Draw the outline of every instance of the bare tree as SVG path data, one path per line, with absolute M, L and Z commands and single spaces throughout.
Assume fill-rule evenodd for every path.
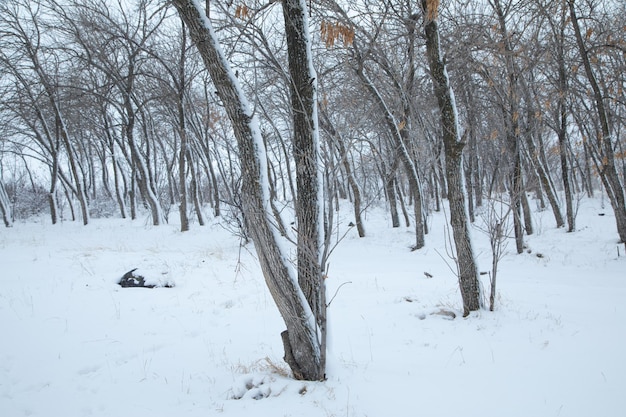
M 497 277 L 499 261 L 504 257 L 508 239 L 511 227 L 509 214 L 511 213 L 511 207 L 508 202 L 492 199 L 487 203 L 487 207 L 481 212 L 481 216 L 483 224 L 477 228 L 488 236 L 490 243 L 492 258 L 490 276 L 489 310 L 494 312 L 497 289 Z
M 300 375 L 310 374 L 306 379 L 325 379 L 326 331 L 326 299 L 323 273 L 324 263 L 324 244 L 323 191 L 320 167 L 320 151 L 317 104 L 317 76 L 313 66 L 311 43 L 309 32 L 306 2 L 302 0 L 283 0 L 282 2 L 289 61 L 289 70 L 291 78 L 291 103 L 292 107 L 294 136 L 293 141 L 294 147 L 293 151 L 296 169 L 296 179 L 297 195 L 295 208 L 297 224 L 298 281 L 320 329 L 320 362 L 310 371 L 300 370 Z M 297 358 L 293 357 L 288 362 L 292 369 L 302 368 Z M 290 339 L 289 344 L 285 343 L 286 358 L 289 358 L 288 348 L 295 349 Z M 288 334 L 282 340 L 288 340 Z
M 555 58 L 558 69 L 558 95 L 557 106 L 558 116 L 557 118 L 559 122 L 556 130 L 558 138 L 562 178 L 566 203 L 566 212 L 568 224 L 568 232 L 573 232 L 575 229 L 575 221 L 570 174 L 570 169 L 568 161 L 568 152 L 569 146 L 567 121 L 568 117 L 567 92 L 567 74 L 565 58 L 565 28 L 567 20 L 565 8 L 561 6 L 560 15 L 560 20 L 555 29 Z
M 53 222 L 56 223 L 56 204 L 53 200 L 54 196 L 58 166 L 57 153 L 60 144 L 64 146 L 73 185 L 67 180 L 80 204 L 83 224 L 87 225 L 89 221 L 88 203 L 76 151 L 64 111 L 63 92 L 58 77 L 61 72 L 59 50 L 47 45 L 41 20 L 41 5 L 36 2 L 17 2 L 11 5 L 2 5 L 0 11 L 3 36 L 13 39 L 13 44 L 22 56 L 20 66 L 10 63 L 8 58 L 3 54 L 3 59 L 13 70 L 13 76 L 17 78 L 31 101 L 29 105 L 34 106 L 36 117 L 43 127 L 45 135 L 51 145 L 49 149 L 53 154 L 52 184 L 50 198 L 50 204 Z M 41 93 L 47 102 L 45 106 L 38 101 L 31 88 L 32 82 L 41 88 Z M 33 79 L 27 77 L 27 72 Z
M 298 233 L 302 233 L 303 240 L 298 239 L 298 275 L 292 268 L 281 242 L 282 238 L 274 223 L 271 208 L 269 184 L 265 147 L 257 119 L 252 113 L 238 80 L 221 50 L 211 24 L 193 0 L 175 0 L 174 4 L 184 21 L 212 79 L 230 120 L 237 140 L 242 171 L 242 206 L 247 228 L 255 245 L 267 285 L 287 327 L 282 336 L 285 349 L 285 358 L 297 379 L 320 380 L 325 378 L 325 305 L 319 247 L 321 243 L 320 228 L 319 201 L 317 197 L 321 191 L 311 192 L 318 186 L 317 155 L 313 149 L 296 156 L 296 161 L 305 161 L 309 168 L 302 166 L 305 176 L 302 181 L 316 182 L 305 186 L 299 199 L 311 197 L 314 201 L 311 213 L 301 212 L 302 217 L 298 218 Z M 300 1 L 292 1 L 285 5 L 286 31 L 294 31 L 287 39 L 298 35 L 304 43 L 294 53 L 303 54 L 300 58 L 294 58 L 300 66 L 303 60 L 310 63 L 310 41 L 305 31 L 307 22 L 304 4 Z M 309 130 L 316 136 L 315 101 L 309 101 L 315 94 L 310 65 L 304 67 L 303 80 L 291 80 L 295 84 L 291 94 L 304 93 L 305 113 L 299 115 L 306 126 L 294 127 Z M 304 147 L 316 146 L 314 138 L 301 138 Z M 302 81 L 311 84 L 309 93 L 302 91 Z M 304 107 L 300 105 L 294 109 L 295 113 Z M 304 257 L 305 265 L 299 265 Z M 310 228 L 307 233 L 305 225 Z
M 152 97 L 147 97 L 140 90 L 144 75 L 143 65 L 149 62 L 145 57 L 147 44 L 165 17 L 165 13 L 158 13 L 154 16 L 150 16 L 148 6 L 145 0 L 136 8 L 136 13 L 132 13 L 119 2 L 112 13 L 109 5 L 101 0 L 91 0 L 70 3 L 72 7 L 62 6 L 53 2 L 54 9 L 63 25 L 60 29 L 67 37 L 68 42 L 75 50 L 76 58 L 106 79 L 106 84 L 113 87 L 117 93 L 103 96 L 112 100 L 110 104 L 116 111 L 110 117 L 117 121 L 111 124 L 120 127 L 119 138 L 124 139 L 117 144 L 123 147 L 128 164 L 131 168 L 129 196 L 131 200 L 131 211 L 134 219 L 135 191 L 135 183 L 150 209 L 153 225 L 159 225 L 164 221 L 164 217 L 151 164 L 155 162 L 150 157 L 151 121 L 149 120 L 150 112 L 147 105 Z
M 425 226 L 423 209 L 421 181 L 416 167 L 407 147 L 400 128 L 401 124 L 394 115 L 381 94 L 365 71 L 362 58 L 358 51 L 358 47 L 355 45 L 355 51 L 360 62 L 357 67 L 356 72 L 363 84 L 367 89 L 380 109 L 396 150 L 405 170 L 415 200 L 414 207 L 416 234 L 416 241 L 414 249 L 421 249 L 425 244 Z
M 537 26 L 547 26 L 547 44 L 542 46 L 548 49 L 551 59 L 547 60 L 548 70 L 547 78 L 553 85 L 549 92 L 556 95 L 556 106 L 547 106 L 546 112 L 550 121 L 546 123 L 557 134 L 559 150 L 562 183 L 565 196 L 568 232 L 575 231 L 575 223 L 571 180 L 572 174 L 568 156 L 570 147 L 568 135 L 568 103 L 569 99 L 567 61 L 566 28 L 568 24 L 568 13 L 565 1 L 553 2 L 544 2 L 536 0 L 538 12 L 535 18 Z M 551 182 L 543 179 L 548 176 L 541 160 L 535 157 L 535 161 L 539 168 L 538 172 L 542 181 L 542 185 L 550 202 L 554 207 L 551 189 Z M 528 144 L 531 157 L 539 154 L 531 140 Z M 530 94 L 531 87 L 523 81 L 523 89 L 526 95 Z M 560 213 L 557 219 L 557 227 L 563 226 L 564 222 Z M 529 108 L 529 119 L 534 110 L 532 105 L 527 104 Z M 549 86 L 542 85 L 541 89 Z M 527 102 L 532 101 L 527 97 Z M 541 23 L 546 21 L 547 25 Z
M 450 219 L 456 250 L 458 274 L 464 309 L 464 315 L 480 308 L 480 289 L 478 279 L 478 273 L 469 232 L 469 222 L 467 208 L 465 186 L 463 179 L 462 151 L 465 144 L 459 136 L 456 104 L 453 92 L 451 88 L 445 63 L 441 53 L 438 25 L 438 12 L 439 2 L 435 0 L 422 0 L 422 5 L 424 17 L 427 54 L 434 90 L 441 114 L 441 121 L 445 156 L 446 176 L 448 184 L 448 197 L 450 208 Z
M 510 174 L 510 186 L 509 191 L 513 212 L 514 227 L 517 253 L 522 253 L 524 249 L 524 227 L 522 223 L 522 200 L 526 194 L 523 184 L 523 176 L 521 156 L 520 123 L 520 111 L 518 79 L 520 75 L 514 59 L 515 55 L 512 39 L 512 35 L 509 31 L 507 25 L 507 14 L 511 8 L 503 8 L 500 0 L 489 0 L 497 16 L 498 28 L 501 38 L 501 53 L 505 62 L 507 84 L 506 101 L 507 107 L 502 109 L 505 118 L 506 132 L 506 141 L 508 153 L 511 159 Z
M 365 230 L 364 223 L 362 219 L 362 201 L 360 189 L 356 179 L 353 174 L 353 170 L 350 161 L 349 153 L 345 145 L 345 140 L 334 126 L 329 116 L 326 111 L 322 110 L 321 113 L 320 124 L 324 131 L 326 131 L 332 142 L 336 147 L 338 151 L 341 164 L 342 164 L 352 193 L 355 223 L 359 237 L 365 237 Z
M 363 11 L 353 18 L 345 11 L 341 4 L 333 0 L 324 1 L 335 14 L 336 23 L 325 22 L 325 27 L 336 28 L 325 32 L 321 35 L 327 43 L 331 45 L 343 38 L 347 54 L 343 61 L 347 62 L 352 73 L 356 75 L 359 83 L 352 87 L 364 92 L 374 110 L 369 111 L 375 129 L 383 137 L 389 139 L 391 152 L 386 154 L 395 160 L 387 164 L 394 168 L 385 174 L 386 189 L 392 213 L 395 207 L 395 190 L 389 192 L 397 172 L 395 168 L 400 165 L 403 169 L 413 203 L 415 222 L 415 250 L 424 247 L 427 230 L 425 205 L 421 174 L 415 157 L 417 116 L 412 103 L 415 86 L 414 48 L 415 34 L 413 22 L 406 22 L 406 17 L 396 16 L 393 4 L 389 2 L 365 2 L 357 6 Z M 393 33 L 388 36 L 394 36 L 397 29 L 401 31 L 403 40 L 407 45 L 406 49 L 402 48 L 407 65 L 395 65 L 397 57 L 392 55 L 382 39 L 390 28 L 388 22 L 394 13 Z
M 575 4 L 573 0 L 567 0 L 569 8 L 571 22 L 573 27 L 578 48 L 587 79 L 592 90 L 592 96 L 600 126 L 600 130 L 597 134 L 596 145 L 596 151 L 599 155 L 597 162 L 600 175 L 615 214 L 618 234 L 622 242 L 626 242 L 626 199 L 624 193 L 624 187 L 619 177 L 616 167 L 614 144 L 615 139 L 613 133 L 604 96 L 591 63 L 590 52 L 585 44 L 580 26 Z

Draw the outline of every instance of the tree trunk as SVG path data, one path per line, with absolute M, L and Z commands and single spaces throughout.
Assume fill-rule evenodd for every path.
M 209 191 L 213 205 L 214 216 L 218 218 L 221 214 L 220 205 L 220 196 L 219 185 L 214 167 L 211 161 L 212 160 L 209 145 L 210 136 L 207 132 L 203 132 L 204 136 L 199 135 L 196 143 L 199 148 L 198 152 L 201 153 L 201 159 L 204 167 L 205 167 L 204 171 L 209 179 Z
M 502 52 L 506 65 L 506 71 L 508 86 L 508 92 L 507 96 L 508 106 L 507 110 L 503 107 L 506 123 L 506 142 L 508 153 L 511 159 L 510 164 L 509 189 L 510 203 L 513 209 L 515 241 L 518 254 L 522 253 L 524 248 L 524 228 L 522 222 L 522 203 L 523 183 L 520 150 L 520 125 L 519 120 L 520 116 L 518 90 L 518 83 L 519 71 L 515 64 L 514 57 L 515 56 L 506 24 L 506 17 L 501 6 L 500 0 L 493 0 L 492 4 L 497 14 L 500 33 L 502 37 Z
M 322 176 L 320 170 L 320 152 L 317 105 L 317 83 L 312 61 L 311 43 L 308 26 L 307 9 L 305 0 L 283 0 L 282 4 L 288 52 L 294 137 L 293 141 L 296 176 L 297 197 L 295 207 L 297 226 L 297 250 L 298 282 L 309 304 L 321 333 L 320 364 L 305 364 L 319 367 L 308 379 L 325 380 L 325 358 L 326 316 L 325 284 L 323 280 L 324 261 L 322 258 L 324 237 L 323 198 Z M 296 361 L 296 366 L 303 366 Z
M 48 199 L 52 225 L 56 224 L 58 220 L 58 210 L 56 198 L 57 198 L 58 170 L 58 144 L 57 142 L 55 149 L 51 149 L 52 165 L 50 190 L 48 194 Z
M 464 144 L 460 139 L 458 129 L 457 111 L 453 92 L 450 86 L 446 66 L 440 54 L 440 47 L 438 27 L 437 23 L 438 1 L 422 0 L 424 14 L 427 55 L 435 93 L 440 111 L 448 187 L 448 197 L 450 208 L 450 220 L 456 249 L 458 276 L 463 302 L 465 317 L 469 312 L 480 309 L 480 291 L 477 268 L 470 237 L 463 176 L 462 151 Z
M 530 206 L 528 201 L 528 197 L 526 191 L 523 181 L 522 183 L 522 192 L 520 196 L 520 200 L 523 213 L 524 223 L 524 227 L 526 234 L 531 235 L 534 233 L 534 228 L 532 222 L 532 218 Z
M 563 227 L 565 223 L 557 199 L 556 194 L 549 176 L 548 170 L 544 167 L 542 159 L 538 155 L 539 152 L 536 147 L 531 132 L 527 132 L 524 136 L 528 150 L 528 157 L 536 172 L 540 183 L 547 197 L 552 209 L 553 215 L 554 215 L 557 228 Z
M 81 214 L 84 226 L 89 223 L 89 216 L 87 200 L 84 190 L 82 181 L 79 175 L 76 159 L 76 155 L 75 150 L 70 141 L 69 133 L 59 106 L 53 86 L 50 82 L 40 66 L 37 55 L 32 51 L 31 58 L 33 63 L 39 75 L 39 78 L 46 92 L 47 97 L 53 111 L 55 118 L 55 124 L 57 140 L 60 139 L 66 149 L 68 162 L 75 185 L 75 190 L 81 209 Z
M 584 173 L 583 177 L 584 183 L 584 188 L 586 189 L 588 197 L 591 198 L 594 196 L 593 184 L 592 182 L 591 165 L 590 161 L 591 157 L 590 154 L 589 145 L 586 140 L 583 142 L 584 156 Z
M 179 175 L 179 212 L 181 227 L 181 232 L 188 231 L 190 226 L 188 214 L 188 193 L 186 177 L 187 165 L 187 159 L 190 154 L 189 149 L 188 136 L 186 130 L 184 102 L 184 98 L 186 81 L 185 73 L 186 53 L 186 33 L 183 21 L 181 34 L 182 38 L 181 42 L 180 63 L 177 85 L 177 94 L 178 127 L 180 139 L 180 145 L 178 165 Z
M 345 147 L 344 141 L 339 132 L 337 132 L 325 111 L 321 111 L 322 116 L 320 121 L 324 128 L 333 139 L 338 150 L 340 158 L 344 168 L 349 186 L 352 191 L 355 222 L 359 236 L 360 237 L 365 237 L 365 231 L 361 214 L 361 195 L 359 187 L 356 180 L 353 175 L 348 153 Z
M 470 159 L 465 161 L 465 170 L 469 217 L 471 222 L 475 223 L 475 206 L 474 202 L 476 201 L 476 206 L 479 206 L 478 202 L 480 197 L 476 195 L 481 185 L 473 183 L 476 181 L 480 182 L 480 175 L 474 170 L 478 170 L 478 159 L 476 127 L 479 122 L 476 113 L 476 105 L 473 94 L 471 82 L 471 77 L 463 77 L 462 83 L 464 104 L 467 112 L 467 129 L 463 135 L 467 136 L 467 140 L 469 148 L 468 157 Z
M 120 176 L 124 179 L 123 174 L 119 168 L 118 163 L 115 156 L 112 154 L 112 166 L 114 177 L 115 196 L 120 212 L 121 217 L 124 219 L 126 218 L 126 210 L 124 198 L 125 193 L 121 191 Z
M 153 225 L 160 225 L 164 216 L 163 216 L 160 204 L 151 186 L 150 179 L 149 169 L 147 165 L 149 162 L 144 160 L 137 145 L 134 134 L 136 118 L 136 114 L 130 96 L 132 89 L 133 78 L 129 76 L 127 83 L 127 90 L 124 95 L 124 108 L 126 112 L 126 120 L 125 131 L 126 137 L 130 150 L 131 157 L 134 169 L 135 178 L 141 194 L 148 204 L 150 208 Z M 131 199 L 131 211 L 135 208 Z M 133 197 L 136 197 L 135 192 L 135 187 L 133 187 Z M 132 74 L 132 69 L 128 71 Z
M 521 181 L 521 164 L 519 152 L 517 149 L 512 152 L 514 157 L 513 162 L 512 172 L 509 185 L 509 192 L 510 202 L 513 213 L 514 233 L 517 254 L 523 253 L 524 249 L 523 231 L 521 199 L 520 197 L 522 192 Z M 514 141 L 510 138 L 506 141 L 510 144 Z
M 565 63 L 565 53 L 564 49 L 565 35 L 565 15 L 562 15 L 561 24 L 557 41 L 558 87 L 559 87 L 558 102 L 558 114 L 559 122 L 557 130 L 561 167 L 561 171 L 566 203 L 566 213 L 568 225 L 568 232 L 573 232 L 575 229 L 575 220 L 572 193 L 570 181 L 570 171 L 568 165 L 568 147 L 569 149 L 567 134 L 567 105 L 566 101 L 567 89 L 567 73 Z
M 11 227 L 12 223 L 11 206 L 9 197 L 5 189 L 4 185 L 0 180 L 0 211 L 2 214 L 3 221 L 6 227 Z
M 601 91 L 591 65 L 587 50 L 584 43 L 575 9 L 575 5 L 573 0 L 568 0 L 570 12 L 570 16 L 585 72 L 593 92 L 593 98 L 595 102 L 601 129 L 600 136 L 597 141 L 598 147 L 602 157 L 600 161 L 601 165 L 599 171 L 604 183 L 607 187 L 607 193 L 615 214 L 617 229 L 621 242 L 626 242 L 626 201 L 624 193 L 624 189 L 619 178 L 615 163 L 615 155 L 613 149 L 613 140 L 609 123 L 608 113 L 606 109 Z
M 570 182 L 570 176 L 567 157 L 568 152 L 567 127 L 567 113 L 564 98 L 559 97 L 559 116 L 560 122 L 557 134 L 558 138 L 562 178 L 564 189 L 566 204 L 566 213 L 568 225 L 568 232 L 573 232 L 575 229 L 575 219 L 574 214 L 572 192 Z M 559 70 L 560 76 L 564 76 L 564 67 L 562 67 L 563 73 Z M 559 94 L 565 96 L 564 90 Z
M 396 176 L 392 180 L 392 184 L 395 190 L 396 197 L 397 196 L 400 203 L 401 209 L 405 223 L 406 228 L 410 227 L 410 217 L 406 206 L 403 192 Z
M 204 226 L 205 224 L 204 216 L 203 216 L 198 187 L 197 174 L 194 166 L 192 166 L 190 170 L 191 172 L 191 179 L 190 188 L 191 196 L 196 214 L 197 219 L 200 226 Z M 187 159 L 191 161 L 191 157 L 190 152 L 188 152 Z
M 288 330 L 283 335 L 283 340 L 286 350 L 285 355 L 296 379 L 319 380 L 324 378 L 322 346 L 322 332 L 297 278 L 289 261 L 289 254 L 283 251 L 279 232 L 273 225 L 269 192 L 265 149 L 257 121 L 230 66 L 221 50 L 210 22 L 198 9 L 194 0 L 174 0 L 174 4 L 185 23 L 211 77 L 231 122 L 238 145 L 242 176 L 242 207 L 247 227 L 255 246 L 267 285 Z
M 414 249 L 421 249 L 425 244 L 425 229 L 423 209 L 422 189 L 419 176 L 417 170 L 409 152 L 405 145 L 401 132 L 399 128 L 399 124 L 377 89 L 369 78 L 365 73 L 362 65 L 358 65 L 357 74 L 365 86 L 369 91 L 381 109 L 395 146 L 399 152 L 399 156 L 404 166 L 413 196 L 415 199 L 414 206 L 416 237 L 416 241 Z
M 385 175 L 383 179 L 386 192 L 388 200 L 392 223 L 392 228 L 399 228 L 400 224 L 397 206 L 397 199 L 395 187 L 395 172 L 390 172 Z
M 187 204 L 188 202 L 188 197 L 186 180 L 187 158 L 188 153 L 187 150 L 188 143 L 187 142 L 187 135 L 184 129 L 184 114 L 181 113 L 179 129 L 181 139 L 178 164 L 179 182 L 179 208 L 180 226 L 181 232 L 189 231 L 189 221 Z
M 70 143 L 68 134 L 63 119 L 59 118 L 58 122 L 60 126 L 62 139 L 67 151 L 68 160 L 70 167 L 76 186 L 76 193 L 81 210 L 81 216 L 83 221 L 83 225 L 87 225 L 89 222 L 89 216 L 87 199 L 80 176 L 79 175 L 76 161 L 74 148 Z

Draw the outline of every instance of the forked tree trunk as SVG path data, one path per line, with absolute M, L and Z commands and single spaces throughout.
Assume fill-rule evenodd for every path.
M 480 309 L 480 289 L 478 279 L 478 274 L 471 241 L 469 234 L 468 217 L 463 177 L 462 154 L 464 144 L 460 139 L 458 129 L 457 111 L 453 92 L 449 82 L 446 66 L 440 53 L 440 46 L 437 19 L 437 12 L 438 1 L 422 0 L 424 13 L 427 54 L 436 97 L 440 108 L 445 157 L 446 175 L 448 186 L 448 197 L 450 209 L 450 219 L 456 250 L 459 283 L 463 301 L 464 315 L 468 315 L 470 311 L 474 311 Z
M 194 0 L 173 0 L 174 4 L 185 23 L 211 77 L 233 127 L 234 134 L 238 145 L 242 179 L 242 207 L 248 231 L 254 243 L 265 279 L 271 294 L 287 327 L 287 331 L 282 334 L 286 359 L 297 379 L 320 380 L 324 378 L 323 329 L 319 324 L 308 301 L 289 260 L 289 254 L 282 249 L 280 232 L 275 228 L 271 208 L 266 154 L 257 119 L 253 114 L 240 86 L 221 49 L 210 22 L 198 8 Z M 300 218 L 300 222 L 312 220 Z M 323 297 L 319 297 L 319 302 L 324 302 Z

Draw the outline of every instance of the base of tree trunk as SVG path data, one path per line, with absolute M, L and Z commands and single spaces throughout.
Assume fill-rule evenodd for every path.
M 294 356 L 289 338 L 289 335 L 287 329 L 281 333 L 285 354 L 283 358 L 287 364 L 288 364 L 292 371 L 294 378 L 298 380 L 305 380 L 303 373 Z

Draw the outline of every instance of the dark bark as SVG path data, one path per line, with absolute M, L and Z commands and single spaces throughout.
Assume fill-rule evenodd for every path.
M 132 90 L 132 80 L 129 80 L 127 90 L 124 99 L 124 107 L 126 119 L 124 129 L 125 137 L 129 147 L 133 168 L 133 194 L 131 198 L 135 198 L 134 203 L 131 199 L 131 213 L 136 211 L 136 187 L 138 187 L 141 195 L 148 204 L 151 212 L 153 225 L 161 225 L 161 208 L 152 188 L 150 182 L 150 176 L 148 172 L 147 161 L 143 157 L 136 142 L 135 135 L 136 113 L 128 90 Z M 135 219 L 136 214 L 131 217 Z
M 188 193 L 186 176 L 188 157 L 190 155 L 188 137 L 186 130 L 184 99 L 186 80 L 185 72 L 186 50 L 186 33 L 183 22 L 181 34 L 182 38 L 178 78 L 176 81 L 178 91 L 177 93 L 178 128 L 180 140 L 180 147 L 178 159 L 179 187 L 179 212 L 181 227 L 181 232 L 188 231 L 190 226 L 188 215 Z
M 497 14 L 500 33 L 502 37 L 502 52 L 504 56 L 507 80 L 507 93 L 506 97 L 508 108 L 503 107 L 506 127 L 506 145 L 510 160 L 509 193 L 513 214 L 515 240 L 517 253 L 521 254 L 524 249 L 524 226 L 522 222 L 522 195 L 525 191 L 523 187 L 522 169 L 520 151 L 520 118 L 518 86 L 519 71 L 514 60 L 515 54 L 512 47 L 510 35 L 507 29 L 505 13 L 501 6 L 500 0 L 490 0 Z
M 345 146 L 344 141 L 340 133 L 336 130 L 325 111 L 321 111 L 321 115 L 320 124 L 333 140 L 335 145 L 336 146 L 347 178 L 348 184 L 352 192 L 355 221 L 359 237 L 365 237 L 365 230 L 362 219 L 361 212 L 361 193 L 357 182 L 353 174 L 349 159 L 349 156 Z
M 381 95 L 367 75 L 362 65 L 357 68 L 357 74 L 380 108 L 394 144 L 397 150 L 400 159 L 405 169 L 413 198 L 415 199 L 414 206 L 416 237 L 416 241 L 414 249 L 421 249 L 425 244 L 425 229 L 423 207 L 422 189 L 418 173 L 401 133 L 398 122 L 394 116 Z M 361 65 L 363 59 L 359 58 Z
M 527 111 L 528 127 L 524 135 L 526 145 L 530 162 L 537 174 L 539 182 L 546 195 L 554 216 L 557 228 L 563 227 L 565 223 L 558 202 L 553 184 L 548 170 L 544 164 L 545 158 L 540 157 L 542 150 L 538 149 L 534 142 L 533 135 L 541 137 L 536 128 L 534 123 L 530 122 L 535 120 L 535 108 L 531 105 L 530 90 L 525 82 L 522 86 L 527 104 Z
M 524 226 L 526 234 L 530 235 L 534 233 L 534 228 L 533 228 L 531 212 L 530 207 L 528 200 L 528 196 L 525 190 L 526 189 L 522 181 L 522 192 L 520 196 L 520 200 L 522 209 L 523 210 Z
M 48 75 L 44 70 L 39 61 L 38 51 L 33 46 L 28 38 L 24 37 L 25 46 L 34 69 L 44 90 L 54 116 L 55 126 L 55 135 L 57 144 L 61 142 L 66 149 L 68 162 L 70 168 L 70 172 L 73 178 L 75 187 L 73 191 L 76 193 L 81 209 L 82 220 L 84 225 L 89 224 L 89 215 L 88 211 L 87 200 L 77 166 L 75 150 L 70 141 L 70 136 L 63 116 L 58 98 L 57 86 L 53 84 Z M 56 208 L 51 204 L 51 213 L 56 212 Z
M 307 12 L 302 0 L 283 0 L 282 4 L 288 53 L 293 124 L 293 148 L 296 170 L 296 182 L 297 192 L 295 208 L 297 224 L 297 254 L 298 282 L 307 300 L 321 331 L 321 360 L 318 369 L 312 374 L 306 371 L 306 379 L 325 380 L 325 340 L 326 314 L 325 283 L 323 282 L 322 247 L 324 239 L 323 232 L 321 174 L 319 170 L 320 151 L 319 146 L 316 91 L 317 83 L 312 65 L 311 48 L 308 30 Z
M 589 56 L 589 52 L 585 46 L 573 0 L 568 0 L 571 21 L 573 26 L 578 48 L 581 56 L 586 75 L 593 92 L 593 99 L 596 105 L 596 109 L 600 127 L 599 137 L 597 139 L 597 146 L 601 156 L 599 171 L 603 183 L 607 189 L 608 196 L 615 214 L 617 229 L 621 242 L 626 242 L 626 201 L 624 193 L 624 189 L 619 177 L 615 163 L 615 156 L 613 148 L 613 139 L 607 110 L 604 101 L 603 95 L 593 70 Z
M 570 181 L 570 176 L 568 160 L 567 117 L 567 113 L 565 101 L 565 71 L 564 62 L 561 58 L 559 61 L 559 84 L 560 88 L 558 104 L 559 110 L 559 125 L 557 131 L 561 168 L 562 179 L 563 183 L 566 203 L 566 213 L 568 225 L 568 232 L 573 232 L 575 229 L 575 219 L 574 214 L 572 193 Z
M 200 194 L 198 188 L 197 174 L 194 166 L 190 167 L 191 177 L 190 188 L 191 198 L 193 202 L 194 208 L 198 222 L 199 226 L 204 226 L 205 222 L 204 217 L 202 211 L 202 205 L 200 199 Z M 191 161 L 191 157 L 190 152 L 188 152 L 187 159 Z
M 0 180 L 0 210 L 5 227 L 9 227 L 12 225 L 11 206 L 9 197 L 5 189 L 4 185 Z
M 388 173 L 384 179 L 384 182 L 386 193 L 388 200 L 392 223 L 392 228 L 399 228 L 400 224 L 397 206 L 397 199 L 395 185 L 395 173 L 391 172 L 393 173 Z
M 392 184 L 395 190 L 395 194 L 398 196 L 398 200 L 400 203 L 401 209 L 405 223 L 405 227 L 410 227 L 411 223 L 410 222 L 410 217 L 408 211 L 406 207 L 404 196 L 400 185 L 396 176 L 395 175 L 392 181 Z
M 568 161 L 568 149 L 569 147 L 567 133 L 567 105 L 566 101 L 567 91 L 567 74 L 565 62 L 565 53 L 564 49 L 565 37 L 565 16 L 563 15 L 561 19 L 561 23 L 556 46 L 557 51 L 556 56 L 558 67 L 558 117 L 559 121 L 557 129 L 561 167 L 561 171 L 566 203 L 566 213 L 568 225 L 568 232 L 573 232 L 575 229 L 575 221 L 572 192 L 570 181 L 570 171 Z
M 446 66 L 440 53 L 439 31 L 436 18 L 437 14 L 437 6 L 428 0 L 421 0 L 424 12 L 427 56 L 434 89 L 440 111 L 445 156 L 446 176 L 448 184 L 448 197 L 450 208 L 450 219 L 456 251 L 458 274 L 464 309 L 464 315 L 480 308 L 480 291 L 477 268 L 470 238 L 463 177 L 462 154 L 464 144 L 459 138 L 457 112 L 453 92 L 450 86 Z
M 287 259 L 288 254 L 284 254 L 278 241 L 279 237 L 278 231 L 273 227 L 269 210 L 269 190 L 267 190 L 267 172 L 265 151 L 256 120 L 249 109 L 238 82 L 220 49 L 210 23 L 197 8 L 193 0 L 174 0 L 174 4 L 183 19 L 211 77 L 233 127 L 234 135 L 238 144 L 242 178 L 242 207 L 248 231 L 254 243 L 265 279 L 271 294 L 287 327 L 286 357 L 290 360 L 290 365 L 296 377 L 304 379 L 317 380 L 324 378 L 323 371 L 322 342 L 318 333 L 318 324 Z
M 477 201 L 476 206 L 479 206 L 480 196 L 476 194 L 480 192 L 480 175 L 476 172 L 478 169 L 478 163 L 477 140 L 476 127 L 479 123 L 475 108 L 476 106 L 472 90 L 471 78 L 466 76 L 462 83 L 464 104 L 467 112 L 467 121 L 468 125 L 464 136 L 466 136 L 469 149 L 468 156 L 469 160 L 465 161 L 465 174 L 468 203 L 468 211 L 470 220 L 473 224 L 475 220 L 475 206 L 474 201 Z
M 52 160 L 51 179 L 50 189 L 48 197 L 51 219 L 52 224 L 56 224 L 58 220 L 58 214 L 56 198 L 57 191 L 58 175 L 58 152 L 55 150 L 58 149 L 58 140 L 54 149 L 51 153 Z

